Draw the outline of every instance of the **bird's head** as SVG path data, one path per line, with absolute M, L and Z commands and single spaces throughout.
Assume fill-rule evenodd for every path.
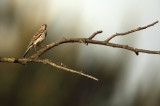
M 47 26 L 48 25 L 45 24 L 41 25 L 40 29 L 46 30 Z

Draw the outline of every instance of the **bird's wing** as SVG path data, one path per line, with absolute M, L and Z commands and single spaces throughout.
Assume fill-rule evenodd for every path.
M 39 38 L 39 37 L 43 31 L 42 30 L 38 30 L 34 35 L 31 40 L 27 48 L 31 46 L 34 42 L 35 40 Z

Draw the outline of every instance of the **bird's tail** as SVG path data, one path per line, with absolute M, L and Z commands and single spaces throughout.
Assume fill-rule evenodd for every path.
M 24 57 L 25 57 L 32 47 L 34 45 L 32 45 L 28 47 L 23 56 Z

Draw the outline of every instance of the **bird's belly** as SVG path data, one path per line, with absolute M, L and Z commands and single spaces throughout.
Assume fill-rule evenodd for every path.
M 45 34 L 42 34 L 34 43 L 34 45 L 38 45 L 37 44 L 42 42 L 45 38 Z

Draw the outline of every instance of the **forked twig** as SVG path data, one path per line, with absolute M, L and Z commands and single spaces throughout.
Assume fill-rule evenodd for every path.
M 68 38 L 60 40 L 59 40 L 47 45 L 46 47 L 41 49 L 36 53 L 29 57 L 32 58 L 38 58 L 38 57 L 46 52 L 52 48 L 58 46 L 62 44 L 69 43 L 80 43 L 91 44 L 95 44 L 108 46 L 112 47 L 121 48 L 133 51 L 134 52 L 138 55 L 139 52 L 153 54 L 160 54 L 160 51 L 154 51 L 150 50 L 140 49 L 133 47 L 127 46 L 129 45 L 124 45 L 113 43 L 109 43 L 110 40 L 116 36 L 120 35 L 124 35 L 132 33 L 136 31 L 139 31 L 145 29 L 154 25 L 159 22 L 157 21 L 153 23 L 146 26 L 137 28 L 138 29 L 134 29 L 130 31 L 123 33 L 118 33 L 114 35 L 113 35 L 106 40 L 102 41 L 96 40 L 92 40 L 95 35 L 96 35 L 98 34 L 95 32 L 96 34 L 93 34 L 93 36 L 91 36 L 92 39 L 86 38 L 74 38 L 66 39 Z
M 48 64 L 54 67 L 67 71 L 81 75 L 97 81 L 98 81 L 98 79 L 90 75 L 74 70 L 56 64 L 47 59 L 43 60 L 37 58 L 52 48 L 58 46 L 62 44 L 69 43 L 78 43 L 91 44 L 95 44 L 107 46 L 113 47 L 120 48 L 132 51 L 136 53 L 137 56 L 139 53 L 139 52 L 151 54 L 160 54 L 160 51 L 156 51 L 141 49 L 136 48 L 126 45 L 124 45 L 113 43 L 108 42 L 115 37 L 121 35 L 125 35 L 138 31 L 145 29 L 154 25 L 158 23 L 158 21 L 155 22 L 146 26 L 137 28 L 123 33 L 117 33 L 111 36 L 105 40 L 103 41 L 96 40 L 92 40 L 97 34 L 102 33 L 102 31 L 98 31 L 94 33 L 88 38 L 69 38 L 71 39 L 64 38 L 62 39 L 49 44 L 43 48 L 38 51 L 34 54 L 28 58 L 4 58 L 0 57 L 0 62 L 2 62 L 17 63 L 24 64 L 32 62 L 36 62 L 46 64 Z
M 138 31 L 145 29 L 154 25 L 158 23 L 158 21 L 157 21 L 153 23 L 143 27 L 139 27 L 135 29 L 122 33 L 117 33 L 113 35 L 104 41 L 108 42 L 113 38 L 120 35 L 125 35 Z
M 71 69 L 65 67 L 57 64 L 47 59 L 41 60 L 43 59 L 38 59 L 24 58 L 4 58 L 0 57 L 0 62 L 15 63 L 25 64 L 33 62 L 37 63 L 41 63 L 50 65 L 59 69 L 63 69 L 62 70 L 77 74 L 82 75 L 80 76 L 84 76 L 88 78 L 92 79 L 96 81 L 98 81 L 98 79 L 90 75 L 86 74 L 82 72 L 81 72 Z

